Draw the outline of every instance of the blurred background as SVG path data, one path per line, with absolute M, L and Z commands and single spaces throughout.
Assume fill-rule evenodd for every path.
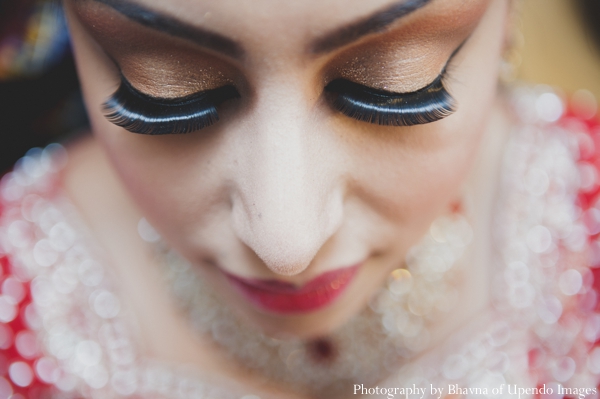
M 62 10 L 58 1 L 36 0 L 0 0 L 0 175 L 7 171 L 17 159 L 23 156 L 28 149 L 62 139 L 86 127 L 87 119 L 82 103 Z
M 50 0 L 0 0 L 0 175 L 30 148 L 45 145 L 52 141 L 63 140 L 86 129 L 88 123 L 82 103 L 72 58 L 64 19 L 58 2 Z M 600 100 L 600 0 L 521 0 L 518 20 L 516 24 L 514 44 L 510 58 L 512 66 L 511 77 L 529 83 L 540 83 L 559 87 L 567 94 L 583 89 L 589 90 Z
M 522 60 L 517 69 L 517 76 L 524 81 L 547 84 L 559 87 L 569 94 L 581 89 L 590 90 L 600 101 L 600 0 L 522 0 L 519 26 L 522 36 L 519 52 Z

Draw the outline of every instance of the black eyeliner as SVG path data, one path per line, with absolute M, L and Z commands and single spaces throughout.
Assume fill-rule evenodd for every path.
M 468 40 L 469 36 L 452 52 L 438 77 L 426 86 L 416 91 L 407 93 L 399 93 L 373 88 L 341 78 L 333 80 L 324 88 L 334 109 L 351 118 L 370 123 L 389 126 L 409 126 L 429 123 L 437 121 L 451 115 L 456 109 L 456 103 L 453 97 L 448 93 L 443 84 L 443 80 L 446 75 L 448 65 Z
M 455 112 L 455 101 L 442 85 L 443 72 L 429 85 L 419 90 L 409 93 L 394 93 L 375 89 L 344 79 L 337 79 L 327 84 L 326 91 L 332 95 L 332 104 L 335 109 L 347 116 L 362 121 L 381 125 L 396 126 L 409 126 L 437 121 Z
M 219 120 L 217 106 L 229 99 L 239 98 L 240 94 L 233 85 L 227 85 L 217 88 L 196 93 L 183 97 L 170 99 L 150 96 L 139 91 L 121 74 L 121 83 L 115 93 L 103 103 L 103 110 L 106 118 L 114 124 L 134 133 L 150 135 L 181 134 L 193 132 L 212 125 Z M 325 87 L 325 91 L 332 101 L 332 106 L 345 115 L 361 121 L 383 125 L 406 126 L 435 122 L 453 113 L 455 109 L 455 101 L 444 87 L 442 81 L 445 75 L 447 66 L 468 39 L 467 37 L 453 52 L 439 76 L 431 83 L 422 89 L 409 93 L 397 93 L 376 89 L 343 79 L 337 79 L 331 82 Z
M 185 97 L 169 99 L 152 97 L 141 92 L 134 87 L 122 76 L 120 86 L 112 96 L 104 102 L 103 107 L 106 118 L 111 122 L 131 132 L 150 135 L 181 134 L 196 131 L 216 123 L 219 119 L 216 107 L 226 100 L 240 97 L 239 93 L 234 86 L 228 85 L 213 89 L 199 92 Z

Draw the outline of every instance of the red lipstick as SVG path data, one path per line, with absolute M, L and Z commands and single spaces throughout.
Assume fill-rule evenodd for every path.
M 288 314 L 314 311 L 330 303 L 342 293 L 354 277 L 360 265 L 355 265 L 326 272 L 316 277 L 300 287 L 295 286 L 290 283 L 277 280 L 267 280 L 244 278 L 226 273 L 224 273 L 233 286 L 241 292 L 246 298 L 259 307 L 271 312 Z

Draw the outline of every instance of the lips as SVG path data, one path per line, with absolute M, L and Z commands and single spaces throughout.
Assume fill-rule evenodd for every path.
M 267 311 L 284 314 L 303 313 L 314 311 L 325 306 L 335 300 L 347 287 L 355 275 L 360 265 L 341 268 L 321 274 L 300 287 L 295 286 L 290 283 L 277 280 L 265 280 L 244 278 L 223 272 L 232 285 L 253 304 Z

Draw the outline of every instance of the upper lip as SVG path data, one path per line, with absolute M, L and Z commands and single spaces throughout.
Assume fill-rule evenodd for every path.
M 355 264 L 354 266 L 344 267 L 331 270 L 322 273 L 302 284 L 298 285 L 286 281 L 275 279 L 265 279 L 242 277 L 227 272 L 223 272 L 230 278 L 259 289 L 268 292 L 292 295 L 301 295 L 312 291 L 316 291 L 336 284 L 341 275 L 345 275 L 349 270 L 358 267 L 359 264 Z
M 253 304 L 270 312 L 286 314 L 311 312 L 323 307 L 335 300 L 344 291 L 354 277 L 361 263 L 352 266 L 343 267 L 322 273 L 300 286 L 284 281 L 276 279 L 266 279 L 244 278 L 224 272 L 230 283 Z

